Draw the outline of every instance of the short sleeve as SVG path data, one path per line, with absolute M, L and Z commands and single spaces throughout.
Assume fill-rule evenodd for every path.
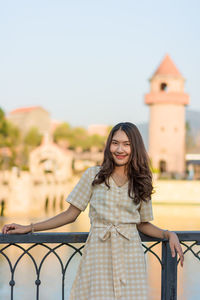
M 139 209 L 140 217 L 140 222 L 145 222 L 152 221 L 153 219 L 152 202 L 152 200 L 148 200 L 150 201 L 145 202 L 147 201 L 142 201 Z
M 67 202 L 73 205 L 82 211 L 84 211 L 86 208 L 90 200 L 92 193 L 92 183 L 93 179 L 91 175 L 91 171 L 89 167 L 83 174 L 81 178 L 77 184 L 69 195 L 66 200 Z

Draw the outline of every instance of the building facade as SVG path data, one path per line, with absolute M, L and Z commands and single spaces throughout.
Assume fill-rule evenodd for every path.
M 10 121 L 21 130 L 22 134 L 26 134 L 31 128 L 36 127 L 42 135 L 49 134 L 51 129 L 51 120 L 49 112 L 39 106 L 34 106 L 30 107 L 25 107 L 16 109 L 12 111 L 7 115 L 7 119 Z

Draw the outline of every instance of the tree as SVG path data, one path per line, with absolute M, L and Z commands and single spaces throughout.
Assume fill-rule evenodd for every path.
M 69 141 L 70 143 L 70 147 L 71 149 L 75 149 L 79 147 L 83 149 L 83 150 L 87 150 L 89 148 L 88 143 L 88 138 L 87 131 L 83 128 L 79 127 L 75 127 L 72 132 L 72 135 Z
M 7 120 L 6 120 L 4 112 L 0 107 L 0 147 L 13 147 L 19 144 L 20 140 L 20 130 L 15 126 Z
M 55 142 L 58 142 L 60 140 L 69 140 L 72 136 L 72 130 L 69 124 L 67 123 L 63 123 L 59 125 L 55 130 L 53 136 Z
M 88 141 L 89 148 L 95 147 L 99 150 L 101 151 L 103 150 L 105 145 L 106 137 L 101 136 L 96 134 L 89 136 Z
M 15 165 L 15 161 L 17 156 L 16 147 L 19 145 L 20 141 L 21 134 L 19 129 L 7 120 L 6 119 L 4 111 L 0 108 L 0 148 L 5 148 L 2 152 L 6 154 L 1 155 L 0 160 L 0 168 L 3 169 L 7 169 Z
M 0 107 L 0 147 L 4 147 L 6 146 L 5 144 L 5 140 L 7 136 L 7 125 L 4 112 Z
M 58 126 L 54 132 L 54 141 L 59 144 L 60 141 L 67 141 L 67 144 L 69 148 L 73 150 L 77 148 L 81 148 L 84 151 L 89 150 L 94 146 L 101 150 L 103 149 L 105 141 L 105 138 L 95 134 L 96 135 L 89 136 L 87 130 L 81 127 L 77 127 L 73 128 L 67 123 L 62 123 L 62 124 Z
M 21 140 L 21 133 L 19 129 L 11 123 L 12 122 L 7 121 L 7 131 L 6 144 L 7 146 L 12 148 L 20 144 Z
M 25 137 L 24 140 L 25 145 L 35 148 L 33 147 L 36 147 L 40 145 L 42 140 L 42 136 L 39 131 L 38 128 L 34 127 L 32 127 L 28 132 Z

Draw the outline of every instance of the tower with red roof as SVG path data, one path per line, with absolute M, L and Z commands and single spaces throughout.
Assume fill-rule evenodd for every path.
M 150 80 L 150 92 L 145 95 L 145 102 L 150 108 L 149 137 L 149 155 L 151 159 L 153 167 L 160 170 L 161 174 L 163 172 L 174 174 L 184 174 L 185 170 L 185 106 L 189 104 L 189 96 L 184 91 L 184 86 L 185 80 L 168 54 L 166 55 Z

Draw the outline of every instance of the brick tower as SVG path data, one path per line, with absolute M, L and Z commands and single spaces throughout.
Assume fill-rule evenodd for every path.
M 161 173 L 165 172 L 173 174 L 183 174 L 185 170 L 185 107 L 189 102 L 189 96 L 184 91 L 184 82 L 185 80 L 171 59 L 169 55 L 166 55 L 158 68 L 150 80 L 150 93 L 145 95 L 145 103 L 150 106 L 149 140 L 149 155 L 152 161 L 153 167 L 159 169 Z

